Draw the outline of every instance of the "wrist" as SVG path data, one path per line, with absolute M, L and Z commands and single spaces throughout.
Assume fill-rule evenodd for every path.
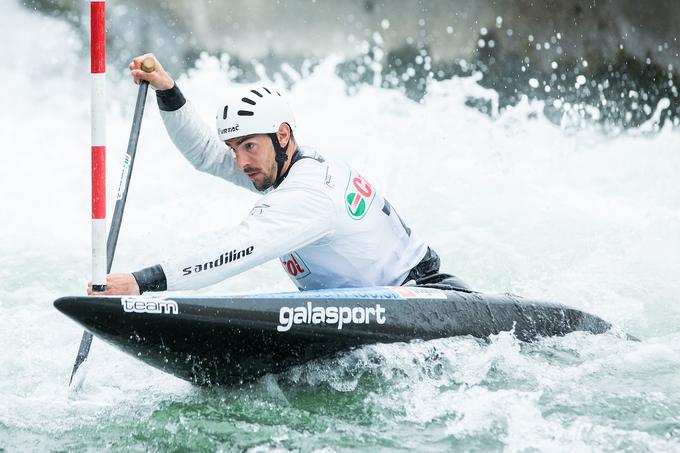
M 173 84 L 171 88 L 164 90 L 157 90 L 156 95 L 157 103 L 160 110 L 172 112 L 181 108 L 186 102 L 186 100 L 176 83 L 173 82 Z
M 160 265 L 156 265 L 154 266 L 148 267 L 132 273 L 138 285 L 140 294 L 150 291 L 167 291 L 167 280 L 164 271 Z

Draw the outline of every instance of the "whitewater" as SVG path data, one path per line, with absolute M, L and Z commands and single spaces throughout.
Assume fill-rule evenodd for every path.
M 456 274 L 477 290 L 562 302 L 597 315 L 643 341 L 631 342 L 618 335 L 573 334 L 524 344 L 505 332 L 486 341 L 464 338 L 365 347 L 339 357 L 316 362 L 237 388 L 201 389 L 149 367 L 94 339 L 83 389 L 70 394 L 67 384 L 82 330 L 51 306 L 59 296 L 84 294 L 90 271 L 90 185 L 89 64 L 80 39 L 66 24 L 11 5 L 4 5 L 0 25 L 1 57 L 5 107 L 0 110 L 0 209 L 1 215 L 0 266 L 0 451 L 55 450 L 167 451 L 181 448 L 210 451 L 470 450 L 477 451 L 679 451 L 680 440 L 680 132 L 669 125 L 654 134 L 643 128 L 615 136 L 602 135 L 595 127 L 575 130 L 555 125 L 543 116 L 541 103 L 525 101 L 494 116 L 465 106 L 466 95 L 485 93 L 470 77 L 431 82 L 421 103 L 408 100 L 401 92 L 366 85 L 350 96 L 335 70 L 340 57 L 329 57 L 289 90 L 300 142 L 346 160 L 385 192 L 406 222 L 441 255 L 444 271 Z M 150 91 L 113 271 L 125 272 L 155 264 L 168 253 L 186 253 L 215 231 L 235 225 L 249 212 L 257 196 L 193 169 L 168 140 Z M 107 153 L 108 211 L 112 213 L 137 90 L 125 77 L 125 68 L 110 68 Z M 219 94 L 233 86 L 223 68 L 225 60 L 204 56 L 192 70 L 176 77 L 184 93 L 211 124 Z M 265 293 L 295 289 L 278 262 L 269 263 L 199 292 L 205 294 Z

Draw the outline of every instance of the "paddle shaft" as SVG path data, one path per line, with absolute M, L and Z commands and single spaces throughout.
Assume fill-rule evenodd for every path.
M 119 188 L 107 242 L 107 274 L 110 273 L 118 239 L 129 188 L 143 115 L 148 89 L 148 82 L 142 81 L 139 87 L 132 125 Z M 90 348 L 92 341 L 92 335 L 89 331 L 84 331 L 68 385 L 71 385 L 74 377 L 80 367 L 88 357 Z M 106 287 L 95 288 L 93 285 L 93 289 L 104 291 Z

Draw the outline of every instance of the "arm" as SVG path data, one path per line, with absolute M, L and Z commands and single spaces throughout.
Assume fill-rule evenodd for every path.
M 325 238 L 335 230 L 335 211 L 330 199 L 324 192 L 303 187 L 296 187 L 277 190 L 263 197 L 247 218 L 234 228 L 214 237 L 192 255 L 180 258 L 164 260 L 160 266 L 151 267 L 135 273 L 140 288 L 150 290 L 164 290 L 195 289 L 216 283 L 270 260 Z M 151 280 L 139 278 L 144 272 Z
M 326 237 L 335 230 L 334 208 L 331 201 L 325 193 L 304 188 L 289 188 L 275 191 L 262 198 L 250 215 L 234 228 L 215 238 L 193 256 L 163 261 L 161 265 L 167 279 L 167 290 L 186 289 L 193 289 L 213 284 Z

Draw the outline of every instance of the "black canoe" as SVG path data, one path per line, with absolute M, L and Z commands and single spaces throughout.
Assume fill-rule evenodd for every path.
M 257 295 L 216 297 L 197 296 L 133 297 L 63 297 L 55 301 L 55 307 L 101 339 L 153 367 L 199 385 L 222 385 L 243 382 L 270 373 L 277 373 L 310 360 L 331 355 L 366 344 L 402 342 L 468 335 L 483 338 L 500 332 L 513 330 L 517 338 L 527 341 L 544 336 L 559 336 L 575 331 L 586 331 L 598 334 L 610 329 L 610 324 L 593 315 L 558 304 L 528 300 L 514 295 L 490 295 L 469 291 L 446 289 L 431 285 L 427 287 L 385 287 L 313 291 Z

